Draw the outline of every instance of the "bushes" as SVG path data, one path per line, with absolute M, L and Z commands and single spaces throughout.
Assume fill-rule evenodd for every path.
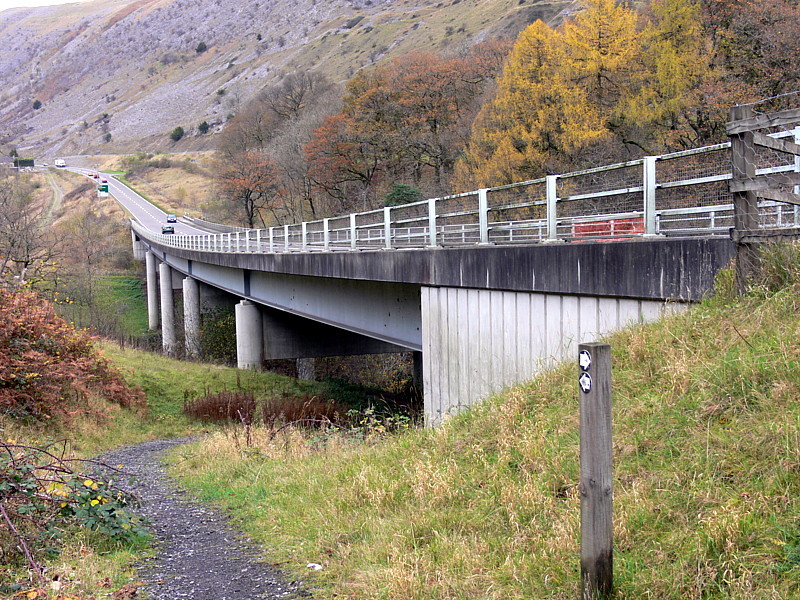
M 233 424 L 234 436 L 237 424 L 244 427 L 246 444 L 250 447 L 255 424 L 260 425 L 271 437 L 288 429 L 321 430 L 331 434 L 338 434 L 351 438 L 367 440 L 386 436 L 390 432 L 409 428 L 414 421 L 410 416 L 385 409 L 376 409 L 373 405 L 360 409 L 348 408 L 341 402 L 327 397 L 307 394 L 295 395 L 271 395 L 259 400 L 249 391 L 230 392 L 224 391 L 184 401 L 184 414 L 205 423 Z
M 259 401 L 251 392 L 243 391 L 235 392 L 223 391 L 218 393 L 210 394 L 184 402 L 184 413 L 191 418 L 204 422 L 235 422 L 251 425 L 255 422 L 259 405 L 261 422 L 272 429 L 277 423 L 323 421 L 330 423 L 343 423 L 347 416 L 347 411 L 341 407 L 332 399 L 322 399 L 316 396 L 305 395 L 299 396 L 283 396 L 272 397 Z
M 192 418 L 204 422 L 222 422 L 231 421 L 252 424 L 255 415 L 256 401 L 251 392 L 233 392 L 223 391 L 215 394 L 209 394 L 191 401 L 185 401 L 183 413 Z
M 15 417 L 47 418 L 56 414 L 68 415 L 70 406 L 92 394 L 97 394 L 124 407 L 145 410 L 144 393 L 127 387 L 120 375 L 93 349 L 91 338 L 83 331 L 78 331 L 56 315 L 51 305 L 28 290 L 0 290 L 0 411 Z
M 65 443 L 40 448 L 0 440 L 0 564 L 11 565 L 27 562 L 32 571 L 40 578 L 44 575 L 39 560 L 58 553 L 59 542 L 70 525 L 82 526 L 100 533 L 117 542 L 126 542 L 146 534 L 142 522 L 125 509 L 135 498 L 110 483 L 77 471 L 73 466 L 89 462 L 64 458 L 68 453 Z

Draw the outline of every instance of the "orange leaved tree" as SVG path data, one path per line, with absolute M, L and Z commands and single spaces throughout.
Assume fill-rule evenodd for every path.
M 139 390 L 129 388 L 122 378 L 94 348 L 91 339 L 85 331 L 77 330 L 55 314 L 52 306 L 31 291 L 23 289 L 12 290 L 0 289 L 0 411 L 13 416 L 39 418 L 68 413 L 73 405 L 91 394 L 100 395 L 122 406 L 141 410 L 145 408 L 144 394 Z

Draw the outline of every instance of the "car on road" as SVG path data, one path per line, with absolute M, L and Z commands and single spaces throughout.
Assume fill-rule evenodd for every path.
M 177 218 L 176 215 L 172 214 L 167 214 L 166 218 L 166 222 L 169 223 L 175 223 L 177 222 Z
M 174 226 L 170 225 L 163 225 L 161 229 L 161 233 L 164 234 L 173 234 L 175 233 Z

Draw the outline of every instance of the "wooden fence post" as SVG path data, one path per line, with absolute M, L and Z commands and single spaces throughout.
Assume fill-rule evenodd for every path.
M 580 432 L 580 486 L 581 508 L 581 593 L 580 600 L 597 600 L 610 598 L 613 591 L 612 452 L 611 348 L 609 344 L 595 343 L 579 344 Z
M 736 277 L 737 293 L 741 295 L 746 293 L 748 284 L 752 279 L 758 264 L 758 253 L 753 244 L 740 242 L 740 238 L 749 234 L 758 228 L 759 221 L 756 192 L 751 191 L 732 191 L 734 210 L 734 239 L 736 243 Z M 753 131 L 744 132 L 730 135 L 731 151 L 732 183 L 755 179 L 755 157 Z M 753 117 L 752 107 L 748 105 L 733 106 L 730 112 L 731 122 L 740 121 Z

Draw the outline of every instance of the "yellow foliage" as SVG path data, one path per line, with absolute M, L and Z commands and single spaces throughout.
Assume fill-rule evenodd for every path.
M 527 27 L 517 39 L 498 84 L 496 98 L 485 105 L 473 124 L 470 142 L 456 170 L 456 184 L 464 189 L 504 184 L 586 166 L 586 158 L 599 142 L 616 141 L 636 146 L 648 153 L 656 153 L 680 143 L 680 131 L 695 90 L 712 76 L 709 69 L 709 53 L 698 0 L 654 0 L 648 13 L 641 15 L 626 3 L 613 0 L 585 0 L 582 9 L 555 31 L 540 20 Z
M 700 3 L 696 0 L 656 0 L 651 4 L 652 18 L 642 30 L 642 79 L 638 94 L 632 97 L 625 109 L 630 119 L 643 126 L 655 129 L 658 143 L 662 147 L 670 145 L 682 125 L 682 116 L 688 108 L 697 104 L 696 90 L 713 75 L 710 63 L 712 54 L 708 40 L 703 29 Z
M 567 54 L 568 77 L 587 92 L 590 104 L 596 109 L 604 108 L 613 112 L 619 99 L 629 93 L 632 72 L 636 67 L 636 62 L 640 52 L 640 42 L 637 30 L 637 13 L 623 3 L 618 4 L 615 0 L 586 0 L 586 7 L 572 20 L 565 22 L 563 35 Z

